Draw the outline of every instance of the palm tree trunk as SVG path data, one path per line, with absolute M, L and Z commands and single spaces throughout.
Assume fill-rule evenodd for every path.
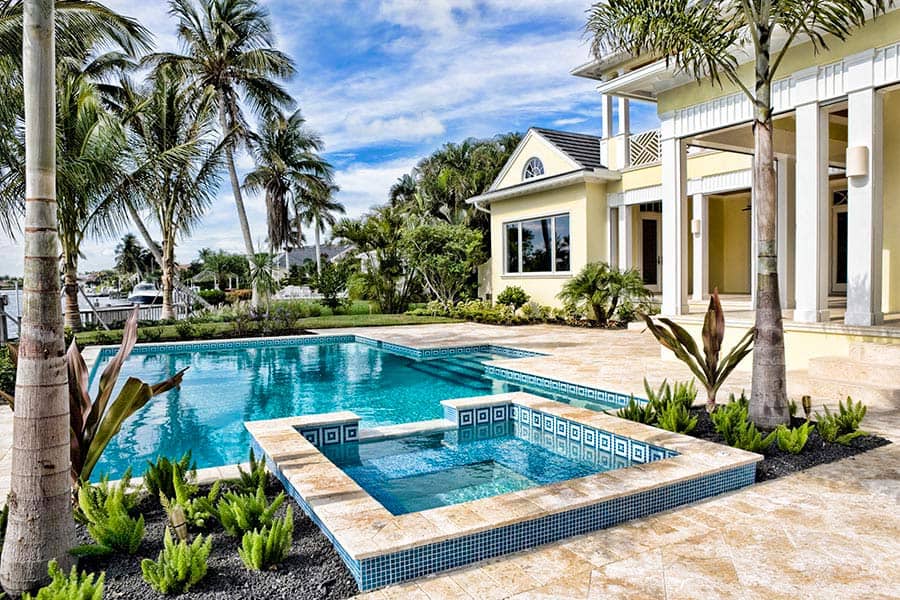
M 74 331 L 80 331 L 82 328 L 82 323 L 78 298 L 78 283 L 77 279 L 78 259 L 77 252 L 65 250 L 64 291 L 66 308 L 65 309 L 65 326 Z
M 759 52 L 757 57 L 756 116 L 754 122 L 755 152 L 753 187 L 753 209 L 756 213 L 758 254 L 757 259 L 757 285 L 755 315 L 756 332 L 754 341 L 753 362 L 749 416 L 759 427 L 772 428 L 789 420 L 787 405 L 783 324 L 780 303 L 777 270 L 776 219 L 777 211 L 777 191 L 774 164 L 773 129 L 771 106 L 771 86 L 760 74 L 769 72 L 769 57 L 767 52 Z M 768 40 L 768 29 L 760 33 Z
M 34 589 L 47 580 L 47 563 L 55 558 L 66 572 L 73 561 L 68 551 L 75 545 L 71 500 L 68 382 L 60 302 L 58 265 L 59 247 L 55 178 L 55 57 L 53 0 L 25 0 L 24 7 L 23 64 L 25 104 L 26 189 L 24 279 L 24 303 L 20 331 L 12 451 L 11 490 L 8 498 L 9 518 L 0 564 L 0 585 L 13 596 Z
M 137 228 L 149 250 L 160 267 L 163 268 L 163 257 L 149 233 L 139 214 L 130 201 L 126 201 L 125 205 L 131 219 Z
M 320 246 L 320 221 L 317 219 L 315 219 L 314 228 L 315 226 L 315 232 L 314 239 L 316 258 L 317 274 L 321 277 L 322 268 Z
M 174 257 L 174 235 L 169 234 L 164 236 L 163 245 L 163 252 L 162 275 L 161 279 L 163 300 L 161 315 L 162 320 L 178 318 L 177 317 L 173 301 L 174 275 L 175 264 Z
M 255 252 L 252 237 L 236 170 L 233 153 L 233 147 L 230 143 L 225 149 L 225 158 L 233 192 L 234 200 L 248 260 L 252 262 Z M 224 94 L 219 91 L 218 96 L 218 115 L 223 137 L 227 134 L 229 130 L 226 115 Z M 258 307 L 259 301 L 258 286 L 253 282 L 251 306 Z

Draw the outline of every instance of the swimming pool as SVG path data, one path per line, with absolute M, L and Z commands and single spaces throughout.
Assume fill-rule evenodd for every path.
M 188 367 L 182 386 L 154 399 L 124 423 L 121 432 L 113 438 L 94 471 L 95 478 L 105 473 L 116 478 L 130 465 L 135 475 L 141 475 L 148 461 L 160 456 L 179 457 L 190 449 L 199 468 L 245 462 L 250 437 L 243 425 L 245 421 L 348 410 L 360 415 L 362 427 L 370 427 L 442 418 L 441 400 L 533 389 L 525 384 L 487 377 L 483 363 L 498 358 L 509 358 L 533 353 L 490 347 L 418 351 L 390 344 L 375 343 L 352 336 L 318 338 L 137 346 L 123 366 L 120 382 L 132 375 L 152 384 Z M 92 387 L 112 353 L 104 349 L 93 368 Z M 565 395 L 561 390 L 532 390 L 557 400 Z

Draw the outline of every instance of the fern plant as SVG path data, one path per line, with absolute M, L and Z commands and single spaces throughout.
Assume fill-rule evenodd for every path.
M 80 546 L 72 550 L 73 554 L 80 556 L 87 555 L 109 555 L 117 552 L 134 555 L 137 551 L 144 536 L 144 519 L 143 514 L 136 519 L 131 517 L 126 506 L 124 489 L 121 485 L 114 487 L 107 487 L 105 493 L 99 493 L 91 486 L 82 486 L 78 492 L 78 507 L 80 514 L 79 518 L 86 526 L 89 534 L 96 544 Z
M 281 563 L 289 553 L 293 542 L 293 512 L 291 507 L 289 506 L 283 519 L 274 520 L 270 527 L 244 533 L 242 540 L 242 544 L 238 551 L 241 558 L 247 568 L 253 570 L 269 569 Z
M 118 482 L 114 485 L 110 484 L 108 475 L 103 475 L 99 483 L 89 484 L 84 481 L 78 489 L 79 496 L 84 491 L 90 506 L 105 506 L 111 501 L 111 497 L 116 496 L 128 514 L 132 514 L 135 510 L 140 499 L 139 491 L 131 491 L 131 468 L 129 467 Z M 73 512 L 74 519 L 85 526 L 89 524 L 89 520 L 78 504 Z
M 181 594 L 186 592 L 206 575 L 208 558 L 211 550 L 212 537 L 208 536 L 204 541 L 203 535 L 198 535 L 191 544 L 181 540 L 176 546 L 167 527 L 164 534 L 164 548 L 160 553 L 157 560 L 145 559 L 141 562 L 141 567 L 143 578 L 153 589 L 162 594 Z
M 776 431 L 771 432 L 768 436 L 764 436 L 749 419 L 749 403 L 742 391 L 740 398 L 735 399 L 733 393 L 728 404 L 717 407 L 715 411 L 709 414 L 716 430 L 724 439 L 727 444 L 733 447 L 754 452 L 763 452 L 775 441 Z
M 195 497 L 199 487 L 188 482 L 179 470 L 175 469 L 172 473 L 172 487 L 174 491 L 174 497 L 168 498 L 161 491 L 159 496 L 160 502 L 169 517 L 170 524 L 174 527 L 179 538 L 186 539 L 186 533 L 181 526 L 183 521 L 183 525 L 201 529 L 209 527 L 217 517 L 217 511 L 215 505 L 221 491 L 221 481 L 217 481 L 206 496 Z M 177 507 L 181 511 L 175 511 Z
M 40 589 L 34 597 L 27 592 L 22 596 L 22 600 L 102 600 L 103 596 L 105 574 L 101 573 L 98 577 L 93 574 L 78 572 L 76 566 L 72 567 L 71 571 L 68 575 L 63 572 L 56 560 L 51 560 L 48 566 L 48 572 L 52 581 L 46 586 Z
M 659 413 L 657 425 L 663 429 L 677 433 L 682 433 L 686 434 L 692 431 L 696 427 L 698 420 L 696 416 L 692 416 L 684 404 L 673 401 L 666 405 L 662 412 Z
M 274 515 L 285 499 L 285 493 L 280 493 L 269 505 L 263 488 L 258 488 L 255 494 L 244 494 L 228 493 L 217 503 L 217 510 L 220 522 L 226 531 L 233 536 L 241 536 L 246 532 L 271 526 Z
M 783 425 L 779 426 L 775 431 L 777 444 L 780 450 L 795 454 L 799 454 L 804 448 L 808 440 L 809 433 L 813 430 L 813 424 L 806 422 L 795 428 L 789 428 Z
M 250 467 L 249 472 L 245 472 L 241 466 L 238 467 L 240 479 L 235 483 L 237 488 L 241 493 L 253 494 L 261 487 L 265 487 L 268 477 L 264 458 L 257 460 L 253 449 L 251 447 L 249 459 Z
M 645 424 L 651 425 L 656 422 L 657 416 L 654 409 L 654 405 L 649 402 L 645 403 L 641 403 L 632 396 L 626 406 L 617 410 L 615 415 L 621 418 Z
M 867 434 L 858 428 L 867 412 L 867 407 L 860 402 L 855 404 L 848 395 L 846 406 L 843 402 L 839 402 L 839 413 L 833 413 L 825 406 L 825 415 L 823 416 L 816 412 L 816 424 L 819 435 L 827 442 L 832 443 L 836 442 L 845 445 L 856 438 Z
M 196 472 L 196 463 L 192 462 L 191 451 L 189 450 L 177 461 L 172 461 L 166 457 L 159 457 L 155 463 L 148 461 L 146 470 L 144 474 L 144 485 L 152 497 L 159 498 L 161 493 L 168 499 L 174 499 L 176 494 L 174 487 L 174 478 L 177 473 L 185 481 L 195 480 Z

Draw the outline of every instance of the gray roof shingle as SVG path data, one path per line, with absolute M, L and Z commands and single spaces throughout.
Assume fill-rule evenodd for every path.
M 584 168 L 605 168 L 600 159 L 600 137 L 584 134 L 534 127 L 535 131 L 552 143 L 573 160 Z

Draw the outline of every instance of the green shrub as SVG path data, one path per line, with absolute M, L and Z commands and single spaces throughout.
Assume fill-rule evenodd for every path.
M 111 503 L 120 502 L 128 513 L 132 515 L 140 499 L 139 491 L 128 491 L 131 487 L 131 470 L 129 467 L 115 486 L 110 484 L 108 475 L 103 475 L 99 483 L 91 484 L 83 482 L 80 487 L 78 493 L 85 495 L 85 501 L 91 506 L 104 507 Z M 75 520 L 85 525 L 89 524 L 89 519 L 77 504 L 73 513 Z M 112 496 L 118 496 L 114 500 Z
M 616 314 L 621 303 L 625 301 L 641 301 L 649 298 L 653 295 L 645 286 L 641 275 L 634 269 L 622 270 L 603 262 L 587 263 L 579 273 L 567 281 L 557 296 L 566 305 L 590 314 L 592 320 L 597 324 L 605 327 Z
M 816 425 L 819 435 L 827 442 L 832 443 L 836 442 L 845 445 L 854 439 L 867 434 L 858 428 L 867 412 L 867 407 L 861 402 L 854 404 L 852 398 L 848 396 L 846 406 L 843 402 L 839 402 L 839 413 L 833 413 L 825 406 L 825 415 L 823 416 L 816 412 Z
M 211 550 L 212 538 L 208 536 L 204 541 L 203 536 L 198 535 L 190 546 L 186 541 L 180 541 L 177 545 L 173 543 L 171 535 L 167 527 L 164 536 L 164 550 L 159 554 L 157 562 L 150 559 L 144 559 L 141 563 L 141 568 L 144 580 L 155 590 L 162 594 L 180 594 L 186 592 L 206 575 L 208 558 Z
M 628 405 L 616 411 L 616 416 L 625 419 L 651 425 L 656 422 L 657 416 L 652 403 L 641 403 L 632 396 L 629 401 Z
M 692 416 L 684 404 L 676 401 L 672 401 L 665 405 L 662 411 L 658 414 L 657 421 L 657 425 L 661 428 L 673 432 L 686 434 L 692 431 L 696 427 L 698 420 L 697 416 Z
M 81 514 L 80 519 L 86 524 L 88 533 L 96 544 L 80 546 L 71 551 L 76 555 L 108 555 L 118 552 L 132 555 L 137 552 L 144 535 L 144 518 L 142 514 L 137 520 L 129 515 L 125 502 L 125 495 L 121 486 L 107 487 L 102 493 L 90 486 L 82 486 L 78 492 L 78 507 Z
M 138 330 L 138 337 L 139 341 L 154 342 L 159 341 L 162 337 L 163 330 L 162 327 L 148 326 L 150 327 L 143 327 Z
M 773 431 L 765 437 L 748 418 L 749 412 L 748 407 L 750 402 L 742 392 L 740 399 L 735 400 L 732 393 L 729 403 L 718 407 L 714 412 L 710 413 L 710 417 L 717 431 L 725 440 L 728 445 L 745 450 L 759 453 L 767 449 L 775 439 L 776 431 Z
M 0 391 L 10 395 L 14 394 L 16 371 L 16 367 L 13 361 L 10 357 L 10 350 L 6 347 L 0 347 Z
M 229 534 L 236 537 L 241 536 L 246 532 L 270 526 L 276 512 L 285 499 L 285 493 L 280 493 L 269 505 L 263 488 L 258 488 L 255 494 L 244 494 L 228 493 L 217 503 L 217 510 L 221 524 Z
M 505 305 L 512 305 L 515 311 L 517 310 L 530 300 L 530 295 L 518 286 L 508 286 L 497 296 L 496 301 L 497 303 Z
M 178 473 L 180 477 L 186 481 L 195 479 L 196 473 L 196 464 L 192 462 L 191 451 L 187 451 L 178 461 L 172 462 L 166 457 L 159 457 L 155 463 L 147 460 L 147 468 L 144 474 L 144 486 L 153 498 L 159 498 L 161 494 L 169 499 L 174 499 L 176 495 L 173 482 L 175 473 Z
M 806 445 L 810 431 L 813 429 L 813 424 L 806 422 L 795 428 L 791 428 L 781 425 L 776 429 L 776 439 L 778 447 L 783 451 L 793 454 L 799 454 Z
M 293 509 L 289 506 L 283 519 L 274 520 L 271 526 L 258 531 L 247 532 L 243 535 L 242 544 L 238 551 L 241 558 L 249 570 L 263 570 L 279 564 L 284 560 L 289 553 L 293 543 Z
M 189 339 L 193 339 L 196 335 L 196 327 L 189 319 L 183 319 L 175 323 L 175 329 L 180 339 L 186 340 Z
M 226 299 L 226 294 L 224 291 L 217 289 L 210 289 L 208 290 L 201 290 L 198 292 L 199 296 L 212 305 L 219 305 L 224 303 Z
M 210 526 L 217 517 L 215 505 L 221 489 L 221 481 L 217 481 L 206 496 L 195 497 L 198 491 L 198 487 L 190 483 L 177 471 L 173 471 L 173 486 L 175 493 L 174 498 L 167 498 L 164 494 L 160 493 L 159 499 L 169 518 L 170 523 L 180 539 L 186 539 L 187 527 L 202 529 Z
M 101 600 L 103 596 L 105 574 L 101 573 L 95 580 L 95 574 L 79 573 L 76 567 L 72 567 L 71 572 L 67 575 L 62 571 L 55 560 L 51 560 L 48 566 L 48 573 L 51 578 L 51 583 L 39 590 L 35 596 L 25 593 L 22 598 L 26 600 Z
M 249 494 L 253 494 L 260 488 L 264 489 L 268 480 L 268 474 L 266 469 L 265 458 L 257 460 L 253 449 L 251 447 L 249 459 L 250 467 L 249 472 L 245 472 L 241 466 L 238 467 L 239 475 L 239 479 L 236 483 L 238 490 L 242 493 Z

